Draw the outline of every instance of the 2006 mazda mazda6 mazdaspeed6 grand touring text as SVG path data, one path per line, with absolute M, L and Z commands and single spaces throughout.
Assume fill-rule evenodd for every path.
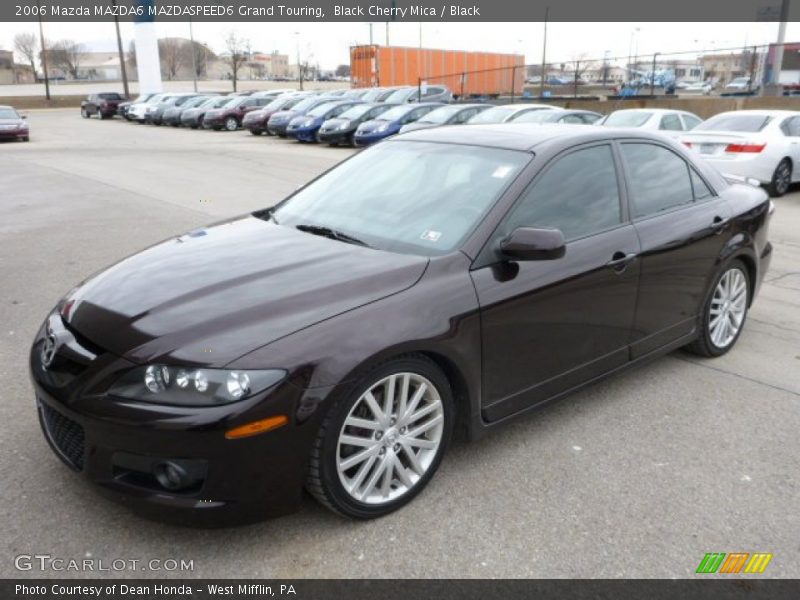
M 512 125 L 428 129 L 401 135 L 355 155 L 303 187 L 275 207 L 175 237 L 121 261 L 69 291 L 46 319 L 32 345 L 30 365 L 44 435 L 59 458 L 103 489 L 150 515 L 208 525 L 243 522 L 291 511 L 299 505 L 304 487 L 325 505 L 343 515 L 368 519 L 400 508 L 422 490 L 436 470 L 455 430 L 473 439 L 507 419 L 615 371 L 683 346 L 709 358 L 723 354 L 735 344 L 772 254 L 766 231 L 773 205 L 761 189 L 727 180 L 675 142 L 646 133 L 585 126 Z

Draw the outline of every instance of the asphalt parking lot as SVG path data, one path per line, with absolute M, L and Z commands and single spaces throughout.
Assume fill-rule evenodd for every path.
M 775 249 L 772 266 L 736 349 L 721 359 L 702 360 L 681 351 L 602 383 L 519 420 L 474 444 L 455 443 L 430 486 L 407 508 L 375 522 L 352 522 L 339 518 L 307 498 L 300 513 L 259 524 L 227 530 L 187 529 L 144 520 L 101 497 L 54 456 L 41 436 L 26 368 L 28 346 L 42 319 L 58 298 L 90 273 L 152 243 L 209 222 L 273 204 L 296 187 L 353 152 L 237 133 L 197 131 L 81 119 L 76 110 L 30 111 L 32 142 L 0 144 L 0 419 L 4 425 L 0 441 L 0 577 L 92 576 L 98 573 L 16 571 L 13 557 L 22 554 L 46 554 L 62 558 L 193 560 L 193 572 L 123 570 L 105 574 L 132 578 L 169 576 L 294 578 L 305 577 L 691 577 L 705 552 L 767 552 L 775 554 L 763 577 L 800 577 L 800 191 L 777 200 L 770 233 Z

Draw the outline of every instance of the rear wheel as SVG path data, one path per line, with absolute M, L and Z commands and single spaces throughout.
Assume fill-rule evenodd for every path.
M 424 357 L 414 355 L 389 361 L 371 372 L 355 387 L 350 395 L 335 404 L 326 416 L 312 451 L 306 487 L 323 505 L 345 516 L 364 519 L 382 516 L 400 508 L 412 500 L 425 486 L 438 468 L 452 433 L 454 420 L 454 405 L 448 380 L 436 364 Z
M 251 128 L 250 133 L 255 136 L 260 136 L 262 135 L 262 131 L 258 130 L 252 130 Z
M 770 184 L 768 184 L 767 189 L 770 196 L 777 197 L 783 196 L 788 190 L 791 183 L 792 169 L 791 161 L 785 157 L 777 166 L 773 174 Z
M 725 267 L 715 280 L 711 293 L 704 308 L 699 325 L 700 331 L 699 338 L 689 346 L 689 350 L 701 356 L 716 357 L 727 353 L 736 343 L 744 325 L 749 303 L 750 283 L 748 270 L 740 260 L 734 260 Z

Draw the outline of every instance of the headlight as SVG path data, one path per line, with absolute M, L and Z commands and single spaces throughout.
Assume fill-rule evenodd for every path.
M 338 127 L 339 130 L 343 130 L 347 129 L 350 125 L 350 123 L 348 122 L 342 122 Z
M 381 125 L 374 131 L 381 132 L 388 130 L 390 124 L 386 123 Z
M 183 367 L 160 365 L 150 365 L 136 368 L 121 377 L 109 390 L 109 395 L 135 400 L 160 404 L 191 406 L 214 406 L 239 401 L 262 391 L 280 382 L 287 375 L 285 370 L 236 370 Z

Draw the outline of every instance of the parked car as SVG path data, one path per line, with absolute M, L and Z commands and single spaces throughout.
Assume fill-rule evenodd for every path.
M 12 106 L 0 106 L 0 140 L 18 140 L 26 142 L 30 139 L 29 127 L 26 116 L 20 115 Z
M 420 87 L 404 87 L 396 90 L 385 98 L 386 102 L 395 104 L 425 102 L 431 102 L 450 103 L 453 99 L 453 95 L 451 91 L 447 86 L 441 85 L 424 85 Z
M 700 157 L 723 173 L 757 180 L 765 186 L 770 195 L 777 197 L 786 193 L 792 183 L 800 180 L 800 112 L 775 110 L 743 110 L 720 113 L 705 121 L 692 131 L 681 136 L 681 141 Z
M 660 132 L 671 137 L 679 137 L 683 132 L 691 130 L 698 126 L 702 121 L 698 116 L 688 112 L 678 110 L 649 108 L 647 109 L 621 109 L 613 112 L 597 123 L 600 125 L 619 128 L 633 128 Z
M 131 120 L 131 119 L 128 113 L 132 105 L 137 104 L 143 103 L 151 98 L 157 94 L 153 93 L 144 93 L 146 94 L 141 94 L 135 99 L 130 101 L 120 102 L 117 107 L 117 114 L 127 120 Z
M 405 125 L 400 129 L 400 133 L 426 128 L 446 125 L 463 124 L 478 113 L 491 108 L 491 105 L 485 104 L 456 104 L 443 106 L 432 111 L 416 121 Z
M 319 140 L 334 146 L 344 143 L 351 146 L 355 144 L 354 139 L 355 131 L 361 123 L 374 119 L 391 108 L 399 105 L 393 105 L 381 102 L 357 104 L 335 118 L 330 118 L 321 125 L 319 132 Z
M 512 123 L 567 124 L 594 124 L 604 116 L 600 114 L 592 111 L 572 109 L 558 109 L 554 110 L 550 110 L 530 111 L 519 115 L 509 121 Z
M 549 110 L 560 108 L 555 106 L 547 104 L 527 103 L 512 104 L 493 106 L 487 110 L 481 112 L 469 119 L 468 124 L 495 124 L 510 121 L 524 113 L 532 111 Z
M 314 94 L 311 92 L 297 92 L 299 93 L 285 94 L 280 96 L 262 108 L 246 113 L 242 121 L 242 127 L 249 130 L 252 135 L 259 135 L 265 133 L 270 134 L 267 130 L 267 121 L 274 113 L 283 110 L 288 110 L 306 98 Z
M 181 126 L 181 118 L 184 111 L 192 108 L 196 108 L 200 106 L 211 98 L 217 98 L 218 94 L 210 95 L 205 94 L 190 98 L 182 104 L 167 107 L 163 112 L 161 118 L 161 122 L 175 127 Z
M 265 106 L 272 101 L 269 97 L 260 97 L 252 96 L 240 96 L 233 99 L 221 107 L 207 111 L 203 121 L 203 127 L 218 130 L 224 129 L 228 131 L 234 131 L 239 128 L 246 113 Z
M 128 107 L 126 118 L 131 121 L 141 124 L 146 123 L 146 115 L 149 108 L 158 104 L 170 94 L 159 93 L 153 95 L 145 101 L 132 104 Z
M 338 100 L 322 104 L 310 110 L 305 114 L 294 117 L 289 123 L 287 127 L 287 135 L 301 142 L 318 142 L 322 141 L 319 135 L 320 128 L 326 120 L 337 117 L 354 106 L 361 104 L 359 100 Z
M 127 98 L 118 93 L 99 93 L 97 94 L 90 94 L 86 99 L 82 101 L 80 106 L 81 116 L 85 118 L 89 118 L 94 115 L 100 119 L 110 118 L 117 114 L 117 110 L 120 103 L 127 101 Z
M 166 110 L 173 107 L 181 107 L 194 98 L 199 95 L 188 91 L 187 93 L 176 93 L 165 95 L 160 102 L 148 106 L 145 112 L 145 121 L 154 125 L 159 126 L 163 124 L 163 115 Z
M 364 146 L 372 144 L 395 134 L 405 125 L 416 121 L 444 104 L 440 103 L 420 103 L 416 104 L 395 106 L 372 120 L 366 121 L 359 125 L 355 132 L 354 137 L 355 145 Z
M 287 94 L 292 94 L 297 92 L 298 90 L 291 89 L 287 88 L 279 89 L 266 90 L 255 92 L 250 96 L 257 97 L 264 97 L 274 99 L 282 95 Z
M 335 99 L 325 95 L 315 95 L 305 98 L 287 110 L 280 110 L 272 114 L 267 121 L 267 130 L 270 135 L 276 135 L 280 137 L 287 137 L 286 131 L 289 123 L 294 117 L 306 114 L 307 112 L 320 105 Z
M 276 206 L 170 238 L 93 275 L 58 301 L 34 336 L 27 361 L 43 434 L 59 460 L 130 507 L 158 518 L 210 525 L 242 523 L 297 510 L 305 488 L 326 507 L 354 519 L 376 518 L 402 508 L 427 486 L 440 464 L 458 422 L 467 440 L 479 438 L 515 417 L 609 375 L 685 346 L 703 357 L 719 357 L 734 349 L 772 257 L 767 234 L 772 204 L 762 189 L 728 181 L 674 141 L 649 131 L 509 124 L 480 127 L 442 127 L 408 133 L 360 152 L 304 186 Z
M 203 126 L 204 119 L 207 112 L 211 110 L 220 108 L 224 106 L 228 103 L 234 101 L 237 97 L 229 96 L 222 96 L 214 98 L 210 98 L 197 107 L 185 109 L 181 114 L 181 125 L 195 129 Z
M 747 91 L 753 87 L 750 77 L 737 77 L 730 81 L 725 87 L 726 91 L 738 92 L 742 92 Z
M 709 95 L 713 90 L 713 86 L 708 82 L 696 82 L 691 84 L 690 84 L 683 88 L 683 92 L 689 94 L 689 93 L 694 94 Z

